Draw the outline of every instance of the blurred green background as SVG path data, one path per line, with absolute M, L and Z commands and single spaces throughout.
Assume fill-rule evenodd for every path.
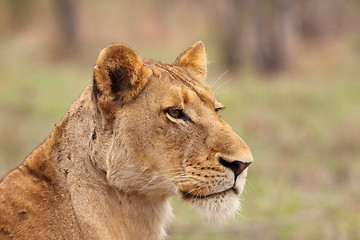
M 0 176 L 21 163 L 26 156 L 47 137 L 53 127 L 67 111 L 68 107 L 92 79 L 92 67 L 100 50 L 108 44 L 118 42 L 126 43 L 138 51 L 139 55 L 171 63 L 188 45 L 198 40 L 203 40 L 207 48 L 209 62 L 209 74 L 208 83 L 222 102 L 228 107 L 221 114 L 251 147 L 255 160 L 250 168 L 247 186 L 242 197 L 243 210 L 236 218 L 223 226 L 212 225 L 198 215 L 188 206 L 176 198 L 172 199 L 176 218 L 168 228 L 172 240 L 262 239 L 316 239 L 333 240 L 360 239 L 360 23 L 360 2 L 356 0 L 197 0 L 112 1 L 78 0 L 0 0 Z

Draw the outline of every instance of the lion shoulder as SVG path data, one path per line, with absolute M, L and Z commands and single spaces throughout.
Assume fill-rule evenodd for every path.
M 16 169 L 11 172 L 1 179 L 0 184 L 0 239 L 22 239 L 25 235 L 27 239 L 56 239 L 72 236 L 76 239 L 80 236 L 80 231 L 76 233 L 73 228 L 68 228 L 68 226 L 77 225 L 75 217 L 71 213 L 65 194 L 59 194 L 59 189 L 52 183 L 46 179 L 43 179 L 30 171 L 23 163 Z

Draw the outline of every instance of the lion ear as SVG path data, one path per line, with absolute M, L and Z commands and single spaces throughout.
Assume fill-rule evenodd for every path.
M 198 41 L 193 44 L 185 51 L 174 61 L 173 65 L 182 67 L 186 69 L 194 78 L 201 82 L 204 82 L 206 78 L 207 72 L 207 62 L 205 49 L 204 45 L 202 41 Z
M 103 49 L 100 53 L 93 71 L 94 75 L 93 84 L 93 92 L 94 98 L 102 108 L 110 108 L 115 102 L 122 104 L 128 102 L 136 96 L 147 82 L 147 78 L 150 70 L 144 67 L 142 59 L 136 52 L 126 45 L 120 44 L 113 44 Z

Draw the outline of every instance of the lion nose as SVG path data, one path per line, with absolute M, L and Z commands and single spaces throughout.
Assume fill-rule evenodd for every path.
M 225 160 L 221 157 L 219 159 L 219 163 L 225 167 L 230 169 L 234 172 L 235 176 L 236 177 L 240 175 L 251 163 L 252 162 L 248 162 L 234 161 L 230 162 Z

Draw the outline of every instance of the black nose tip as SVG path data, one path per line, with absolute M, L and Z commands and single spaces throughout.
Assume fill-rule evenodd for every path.
M 234 172 L 236 177 L 242 173 L 251 163 L 251 162 L 244 163 L 244 162 L 239 161 L 235 161 L 229 162 L 220 157 L 219 159 L 219 163 L 225 167 L 230 169 Z

